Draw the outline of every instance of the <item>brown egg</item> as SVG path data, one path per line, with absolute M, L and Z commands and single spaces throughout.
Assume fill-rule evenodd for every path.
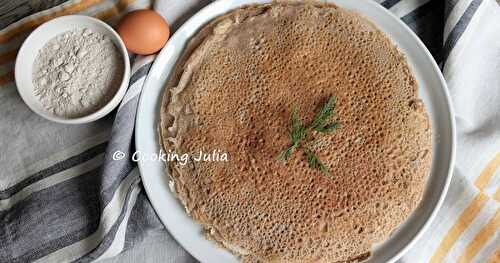
M 137 10 L 129 13 L 123 17 L 117 27 L 117 30 L 128 50 L 134 53 L 142 55 L 147 55 L 155 53 L 163 47 L 169 38 L 170 31 L 169 26 L 165 20 L 157 12 L 147 9 L 142 10 Z

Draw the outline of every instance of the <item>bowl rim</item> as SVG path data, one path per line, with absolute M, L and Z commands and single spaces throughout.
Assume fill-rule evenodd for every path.
M 65 15 L 50 20 L 44 23 L 31 32 L 27 38 L 23 42 L 18 52 L 16 59 L 14 68 L 15 82 L 17 90 L 25 104 L 34 112 L 40 116 L 48 120 L 59 123 L 68 124 L 81 124 L 95 121 L 105 116 L 118 106 L 120 102 L 123 98 L 129 85 L 130 71 L 130 64 L 128 52 L 123 41 L 119 35 L 111 26 L 99 19 L 85 15 Z M 50 114 L 42 110 L 40 110 L 32 104 L 28 98 L 34 96 L 21 84 L 20 80 L 23 76 L 21 74 L 21 60 L 25 58 L 24 53 L 33 41 L 36 41 L 36 36 L 43 30 L 49 27 L 57 27 L 57 24 L 66 20 L 86 20 L 93 23 L 107 31 L 117 41 L 113 41 L 122 56 L 124 66 L 122 79 L 119 87 L 113 96 L 107 103 L 97 110 L 89 114 L 75 118 L 66 118 Z M 66 31 L 61 31 L 62 33 Z

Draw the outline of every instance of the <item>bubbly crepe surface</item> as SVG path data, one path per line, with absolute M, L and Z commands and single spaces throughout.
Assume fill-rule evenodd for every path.
M 394 229 L 407 218 L 420 201 L 431 160 L 431 131 L 425 110 L 417 95 L 417 85 L 402 54 L 375 26 L 357 14 L 327 4 L 274 3 L 240 8 L 214 20 L 206 26 L 192 39 L 169 82 L 163 99 L 160 128 L 160 139 L 164 150 L 197 155 L 200 150 L 207 152 L 219 149 L 229 154 L 229 162 L 192 162 L 183 166 L 175 162 L 168 163 L 173 190 L 185 206 L 188 213 L 207 229 L 207 236 L 247 261 L 258 262 L 337 262 L 361 260 L 367 257 L 373 244 L 385 240 Z M 316 144 L 311 148 L 329 169 L 330 175 L 309 167 L 306 158 L 297 151 L 287 162 L 276 161 L 276 156 L 290 145 L 289 128 L 293 106 L 299 107 L 303 122 L 310 122 L 318 110 L 332 94 L 337 97 L 336 114 L 342 125 L 335 133 L 314 134 Z

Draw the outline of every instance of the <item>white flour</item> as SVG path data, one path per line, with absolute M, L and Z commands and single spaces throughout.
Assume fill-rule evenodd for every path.
M 102 34 L 87 29 L 70 31 L 60 34 L 51 40 L 39 51 L 33 66 L 33 74 L 34 94 L 38 97 L 44 107 L 58 116 L 68 118 L 82 117 L 98 110 L 112 98 L 120 86 L 123 74 L 123 63 L 121 54 L 110 39 Z

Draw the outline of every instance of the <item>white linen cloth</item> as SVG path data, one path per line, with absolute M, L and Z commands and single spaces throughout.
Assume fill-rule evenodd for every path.
M 457 128 L 457 158 L 453 177 L 448 194 L 443 205 L 432 224 L 420 239 L 398 262 L 412 263 L 429 262 L 500 262 L 500 238 L 499 234 L 500 220 L 499 210 L 500 194 L 500 4 L 493 0 L 476 1 L 466 0 L 464 1 L 447 1 L 445 8 L 446 22 L 444 22 L 442 48 L 448 38 L 458 38 L 449 51 L 443 48 L 442 53 L 449 53 L 445 62 L 437 60 L 443 67 L 443 71 L 452 99 L 456 116 Z M 112 262 L 132 262 L 139 259 L 138 255 L 146 254 L 151 263 L 160 258 L 168 258 L 169 253 L 174 253 L 175 248 L 165 251 L 153 249 L 171 241 L 153 237 L 147 240 L 145 246 L 140 245 L 125 253 L 123 257 L 118 257 Z M 403 0 L 393 2 L 389 10 L 403 18 L 431 1 Z M 180 5 L 174 5 L 184 12 L 190 8 L 197 9 L 200 1 L 188 1 Z M 170 11 L 167 2 L 163 2 L 158 10 Z M 377 1 L 383 4 L 392 1 Z M 420 24 L 411 28 L 422 28 Z
M 197 262 L 184 249 L 177 244 L 159 222 L 145 195 L 133 164 L 123 164 L 127 174 L 117 178 L 116 184 L 111 180 L 117 169 L 110 164 L 105 155 L 115 148 L 130 146 L 131 134 L 118 128 L 132 124 L 135 113 L 134 106 L 152 57 L 135 59 L 136 84 L 130 87 L 128 99 L 116 114 L 112 130 L 113 115 L 90 125 L 68 126 L 54 124 L 41 119 L 27 109 L 16 93 L 10 74 L 13 67 L 11 55 L 29 32 L 17 30 L 20 26 L 52 14 L 82 13 L 99 17 L 110 23 L 115 22 L 127 10 L 147 7 L 149 1 L 117 0 L 71 0 L 61 5 L 26 18 L 0 31 L 0 145 L 3 153 L 0 159 L 0 262 L 23 262 L 37 260 L 41 262 L 92 261 L 97 259 L 109 262 Z M 406 23 L 419 35 L 441 66 L 455 107 L 458 140 L 456 166 L 448 195 L 436 218 L 418 242 L 402 257 L 401 262 L 500 262 L 500 207 L 500 5 L 494 0 L 377 0 Z M 154 8 L 166 18 L 174 30 L 210 0 L 156 0 Z M 65 209 L 56 211 L 46 208 L 57 204 Z M 51 195 L 61 195 L 64 201 L 52 200 Z M 56 220 L 35 220 L 46 215 Z M 109 187 L 92 186 L 100 182 Z M 107 167 L 103 173 L 99 172 L 98 167 Z M 64 191 L 74 191 L 65 196 Z M 74 231 L 75 225 L 83 227 Z M 26 228 L 25 221 L 33 228 Z M 13 32 L 19 35 L 10 38 Z

